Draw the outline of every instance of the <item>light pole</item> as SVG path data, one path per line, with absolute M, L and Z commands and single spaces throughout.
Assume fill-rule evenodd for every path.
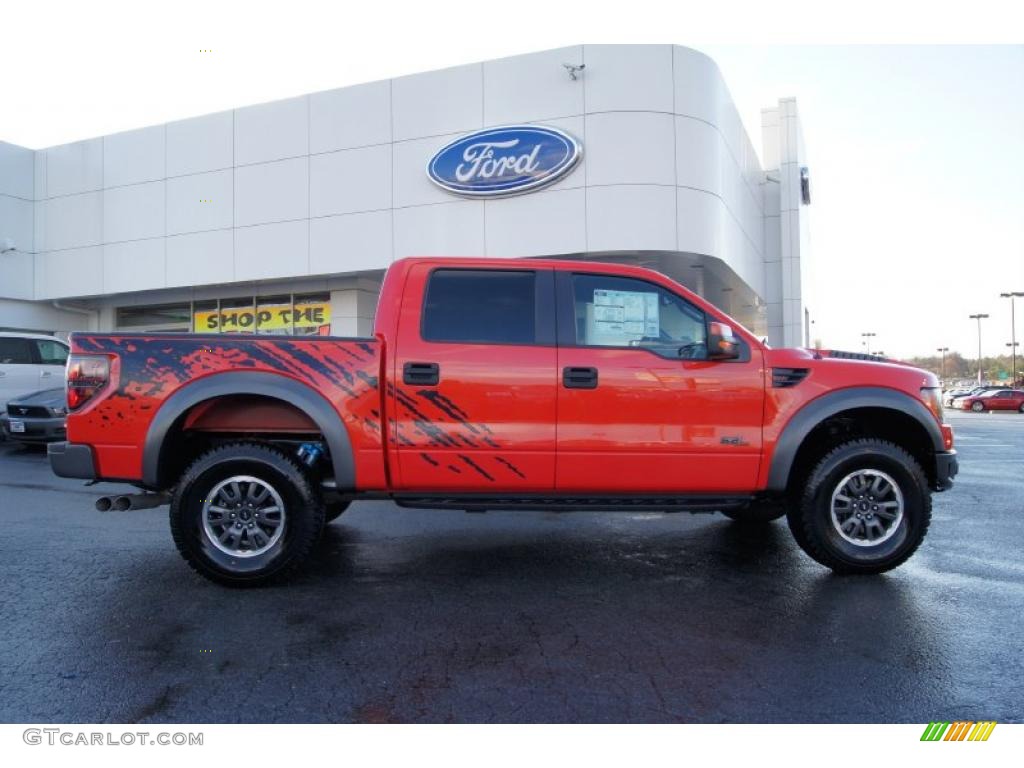
M 945 377 L 945 353 L 950 349 L 947 347 L 943 347 L 935 349 L 941 354 L 940 378 L 944 383 Z
M 866 348 L 867 354 L 871 355 L 871 343 L 870 339 L 876 336 L 878 334 L 871 332 L 867 332 L 865 333 L 861 333 L 861 335 L 864 339 L 864 344 Z
M 1006 292 L 1000 294 L 1000 297 L 1010 299 L 1011 307 L 1011 385 L 1015 387 L 1017 374 L 1016 371 L 1016 350 L 1017 344 L 1015 334 L 1014 297 L 1024 297 L 1024 292 Z
M 978 383 L 981 384 L 982 380 L 982 359 L 981 336 L 981 319 L 989 318 L 989 314 L 977 314 L 968 315 L 970 319 L 976 319 L 978 327 Z

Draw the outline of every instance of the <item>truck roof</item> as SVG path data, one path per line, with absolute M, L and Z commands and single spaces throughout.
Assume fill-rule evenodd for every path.
M 404 272 L 418 263 L 433 263 L 464 267 L 478 267 L 486 269 L 498 269 L 507 268 L 511 265 L 528 265 L 532 267 L 565 270 L 593 269 L 608 274 L 618 274 L 634 276 L 642 276 L 654 271 L 648 268 L 617 263 L 585 260 L 520 257 L 464 257 L 442 256 L 418 256 L 403 258 L 395 261 L 390 268 Z

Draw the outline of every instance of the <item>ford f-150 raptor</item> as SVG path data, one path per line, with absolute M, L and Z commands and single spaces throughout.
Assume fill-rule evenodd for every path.
M 408 507 L 469 510 L 541 509 L 717 511 L 744 523 L 762 523 L 785 515 L 797 542 L 810 557 L 840 573 L 879 573 L 902 564 L 920 544 L 930 523 L 932 492 L 949 489 L 958 466 L 951 427 L 943 423 L 940 385 L 932 373 L 870 355 L 806 349 L 772 349 L 706 301 L 661 274 L 637 267 L 575 261 L 417 258 L 398 261 L 386 272 L 372 338 L 225 335 L 74 333 L 67 371 L 67 441 L 49 446 L 51 465 L 58 476 L 129 483 L 143 492 L 99 499 L 98 508 L 152 507 L 170 501 L 170 531 L 183 557 L 199 573 L 226 584 L 254 584 L 285 574 L 306 559 L 324 527 L 353 500 L 387 499 Z

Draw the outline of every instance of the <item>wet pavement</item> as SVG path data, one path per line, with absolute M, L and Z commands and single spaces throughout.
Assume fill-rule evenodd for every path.
M 918 722 L 937 720 L 1022 721 L 1024 671 L 1019 641 L 1024 633 L 1024 415 L 953 414 L 963 462 L 955 490 L 936 496 L 933 526 L 922 548 L 905 566 L 883 577 L 836 577 L 801 554 L 783 522 L 748 530 L 718 515 L 412 511 L 384 503 L 358 503 L 330 527 L 309 568 L 286 585 L 248 591 L 222 588 L 191 574 L 173 547 L 164 509 L 100 514 L 91 505 L 104 488 L 52 477 L 43 453 L 0 443 L 0 722 L 234 722 L 446 722 Z

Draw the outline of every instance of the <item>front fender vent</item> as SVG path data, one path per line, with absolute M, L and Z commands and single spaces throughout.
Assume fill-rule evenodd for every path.
M 772 367 L 772 384 L 773 388 L 787 388 L 795 386 L 805 379 L 809 372 L 808 368 L 794 368 Z

